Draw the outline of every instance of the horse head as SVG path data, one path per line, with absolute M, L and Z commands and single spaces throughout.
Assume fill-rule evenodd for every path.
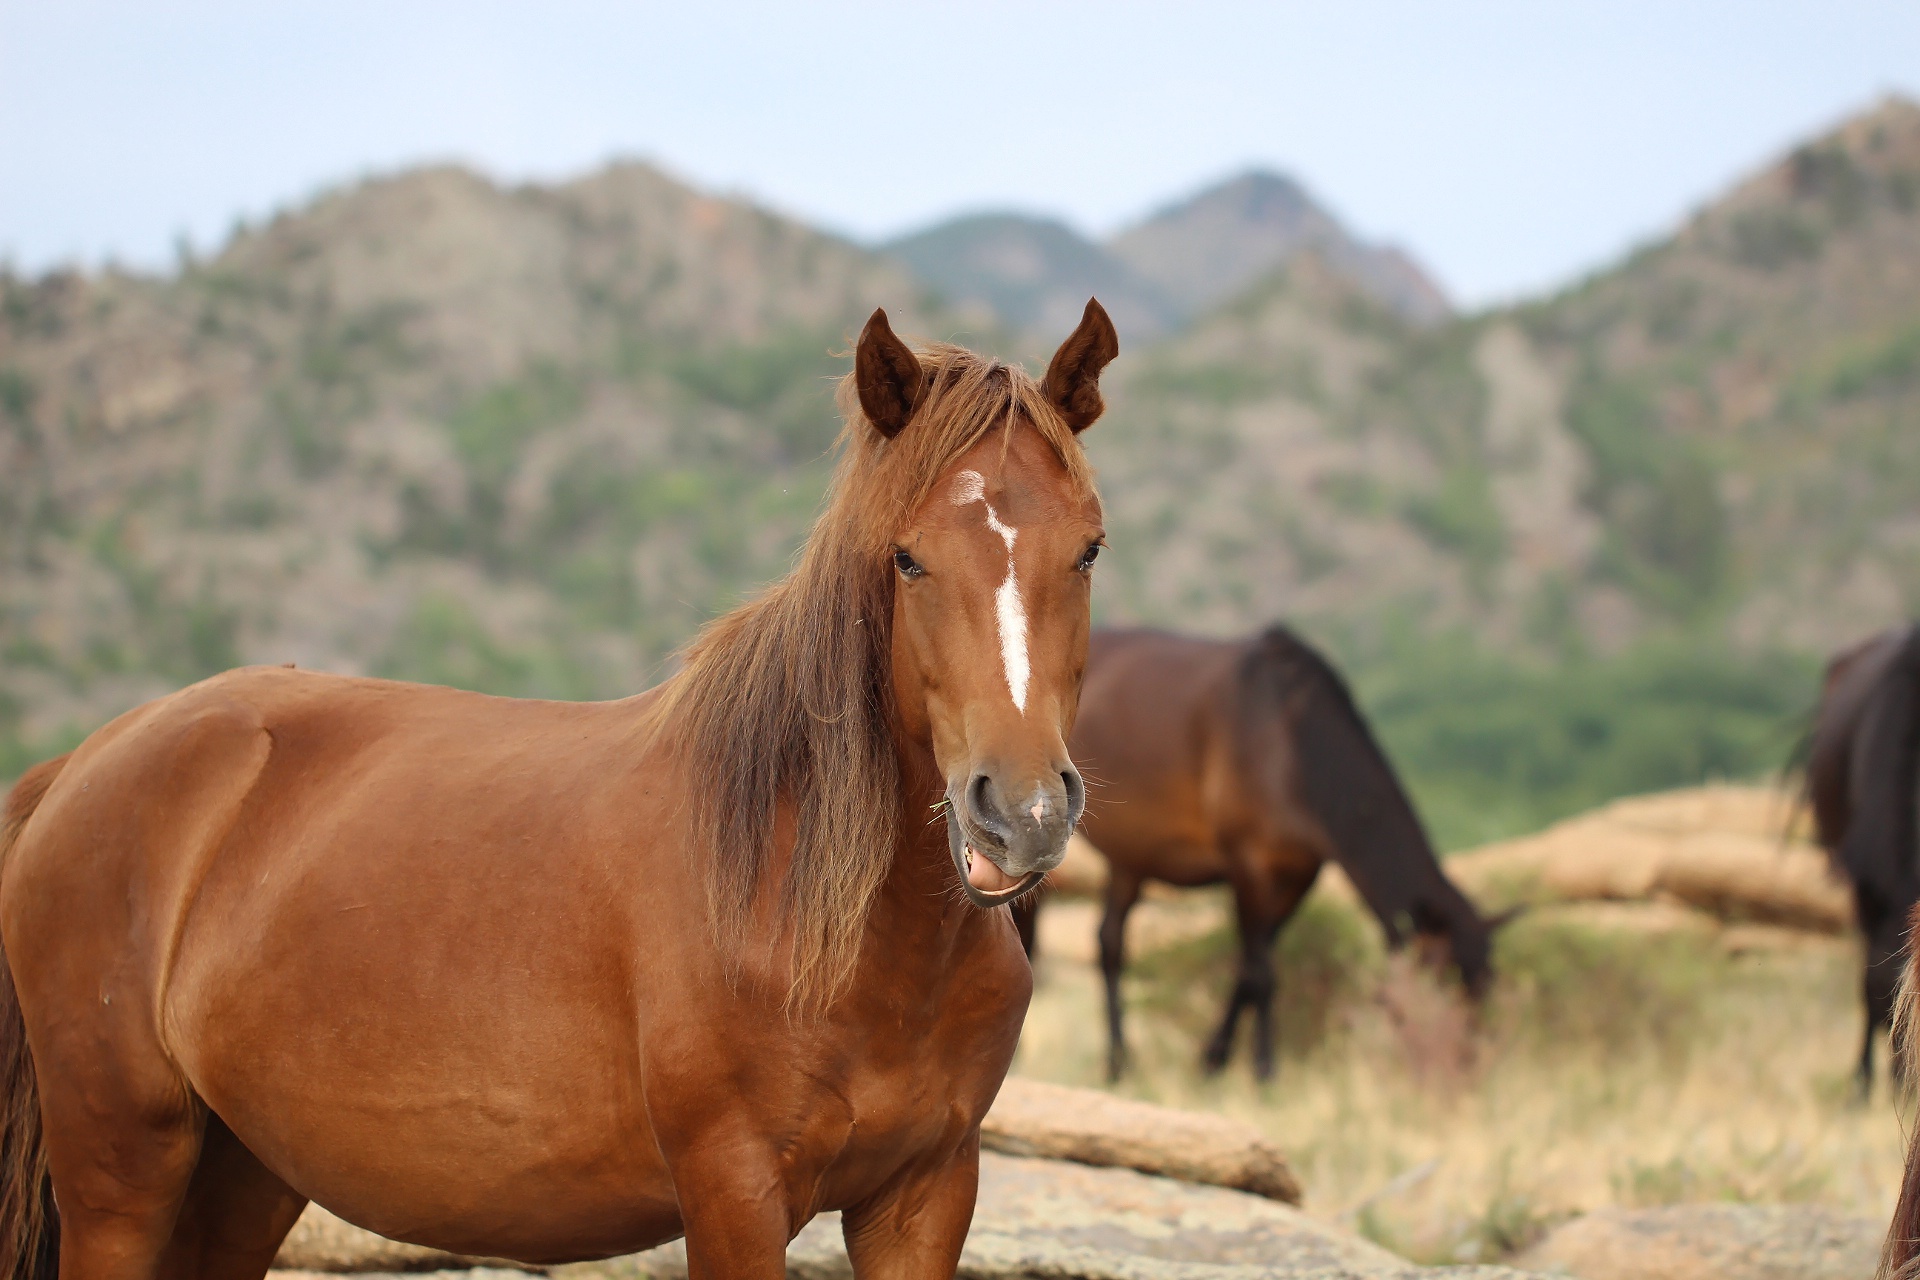
M 1059 349 L 1041 383 L 997 362 L 966 375 L 919 357 L 893 334 L 882 311 L 870 318 L 856 349 L 855 382 L 864 416 L 888 441 L 926 428 L 941 398 L 966 394 L 958 382 L 968 375 L 1006 398 L 1006 422 L 952 457 L 901 515 L 889 544 L 893 575 L 892 682 L 897 713 L 904 736 L 930 750 L 943 780 L 950 852 L 968 898 L 984 908 L 1014 901 L 1059 863 L 1085 804 L 1085 786 L 1066 749 L 1088 648 L 1091 572 L 1102 543 L 1101 511 L 1091 485 L 1062 452 L 1078 453 L 1077 436 L 1102 413 L 1099 373 L 1117 353 L 1117 337 L 1103 309 L 1091 300 L 1078 328 Z

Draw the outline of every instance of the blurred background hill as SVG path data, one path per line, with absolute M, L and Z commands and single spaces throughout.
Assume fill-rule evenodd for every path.
M 560 185 L 504 187 L 457 167 L 408 170 L 327 193 L 163 274 L 69 271 L 0 277 L 0 776 L 135 702 L 236 662 L 289 662 L 554 697 L 608 696 L 643 688 L 698 625 L 782 570 L 819 499 L 835 427 L 830 380 L 866 312 L 885 304 L 899 329 L 1041 360 L 1093 292 L 1119 321 L 1125 355 L 1109 377 L 1110 416 L 1089 437 L 1109 505 L 1112 544 L 1097 604 L 1104 617 L 1224 633 L 1290 616 L 1344 660 L 1447 844 L 1496 836 L 1626 791 L 1762 770 L 1784 754 L 1823 651 L 1920 607 L 1920 107 L 1892 98 L 1784 156 L 1625 260 L 1548 296 L 1459 316 L 1417 262 L 1350 234 L 1296 182 L 1254 171 L 1183 199 L 1099 244 L 1061 223 L 1022 214 L 969 215 L 871 249 L 630 162 Z

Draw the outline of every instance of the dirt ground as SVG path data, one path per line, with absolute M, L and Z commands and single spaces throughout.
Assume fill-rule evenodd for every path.
M 1244 1027 L 1234 1063 L 1217 1079 L 1198 1070 L 1199 1046 L 1218 1016 L 1230 974 L 1231 936 L 1223 891 L 1200 891 L 1145 901 L 1131 920 L 1126 996 L 1133 1067 L 1117 1089 L 1130 1097 L 1227 1113 L 1256 1125 L 1282 1145 L 1305 1186 L 1308 1212 L 1358 1230 L 1417 1261 L 1446 1262 L 1509 1258 L 1559 1222 L 1591 1208 L 1709 1202 L 1810 1203 L 1883 1219 L 1892 1210 L 1910 1107 L 1880 1084 L 1864 1106 L 1852 1097 L 1851 1074 L 1860 1038 L 1858 949 L 1847 934 L 1752 919 L 1724 903 L 1717 914 L 1675 899 L 1651 879 L 1645 898 L 1567 902 L 1544 898 L 1499 938 L 1496 989 L 1477 1010 L 1407 956 L 1386 956 L 1377 927 L 1336 884 L 1317 890 L 1281 939 L 1280 1073 L 1265 1087 L 1251 1080 Z M 1099 1085 L 1104 1077 L 1104 1028 L 1093 941 L 1099 911 L 1093 901 L 1055 898 L 1044 912 L 1038 984 L 1015 1072 L 1064 1084 Z M 1677 841 L 1750 836 L 1763 805 L 1691 801 L 1626 810 L 1677 831 Z M 1610 826 L 1598 822 L 1577 842 L 1561 833 L 1556 845 L 1605 861 Z

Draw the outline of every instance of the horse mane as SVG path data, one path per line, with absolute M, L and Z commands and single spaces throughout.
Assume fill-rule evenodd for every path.
M 822 511 L 789 574 L 749 602 L 707 625 L 684 651 L 682 670 L 667 685 L 655 724 L 689 763 L 689 815 L 705 875 L 710 922 L 724 951 L 736 962 L 749 943 L 766 943 L 754 926 L 757 902 L 772 907 L 774 928 L 789 942 L 789 1007 L 829 1004 L 851 978 L 869 910 L 904 836 L 903 778 L 893 731 L 891 640 L 895 577 L 890 561 L 893 538 L 953 462 L 997 428 L 1008 446 L 1021 425 L 1037 431 L 1060 459 L 1073 486 L 1091 496 L 1094 478 L 1079 441 L 1032 377 L 1019 368 L 943 342 L 917 351 L 927 378 L 922 400 L 906 428 L 888 440 L 865 419 L 851 372 L 840 380 L 836 398 L 845 423 L 837 446 L 841 455 Z M 771 875 L 778 876 L 777 897 L 761 899 Z
M 1288 627 L 1276 623 L 1253 641 L 1239 669 L 1240 705 L 1263 714 L 1236 716 L 1236 731 L 1248 774 L 1270 787 L 1284 785 L 1271 762 L 1275 757 L 1252 739 L 1272 723 L 1267 713 L 1297 721 L 1301 748 L 1291 752 L 1298 797 L 1333 842 L 1329 855 L 1341 865 L 1395 946 L 1404 941 L 1407 921 L 1419 932 L 1448 934 L 1468 985 L 1475 985 L 1485 964 L 1487 928 L 1472 905 L 1445 876 L 1425 828 L 1342 676 L 1319 652 Z

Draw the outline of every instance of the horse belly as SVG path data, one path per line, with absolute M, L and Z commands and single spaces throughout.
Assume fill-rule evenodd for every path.
M 465 1253 L 539 1260 L 624 1253 L 678 1234 L 677 1201 L 640 1098 L 640 1023 L 649 981 L 630 965 L 629 928 L 615 912 L 549 894 L 534 884 L 467 889 L 453 882 L 353 886 L 325 874 L 287 878 L 299 886 L 281 895 L 254 894 L 222 927 L 189 929 L 167 994 L 174 1051 L 193 1089 L 258 1157 L 293 1187 L 343 1217 L 388 1236 Z
M 250 1149 L 293 1187 L 346 1219 L 391 1237 L 465 1253 L 539 1260 L 629 1252 L 678 1233 L 674 1189 L 631 1091 L 632 1046 L 615 1042 L 605 1027 L 566 1017 L 453 1026 L 399 1000 L 311 1013 L 292 1036 L 236 1017 L 187 1058 L 192 1087 Z

